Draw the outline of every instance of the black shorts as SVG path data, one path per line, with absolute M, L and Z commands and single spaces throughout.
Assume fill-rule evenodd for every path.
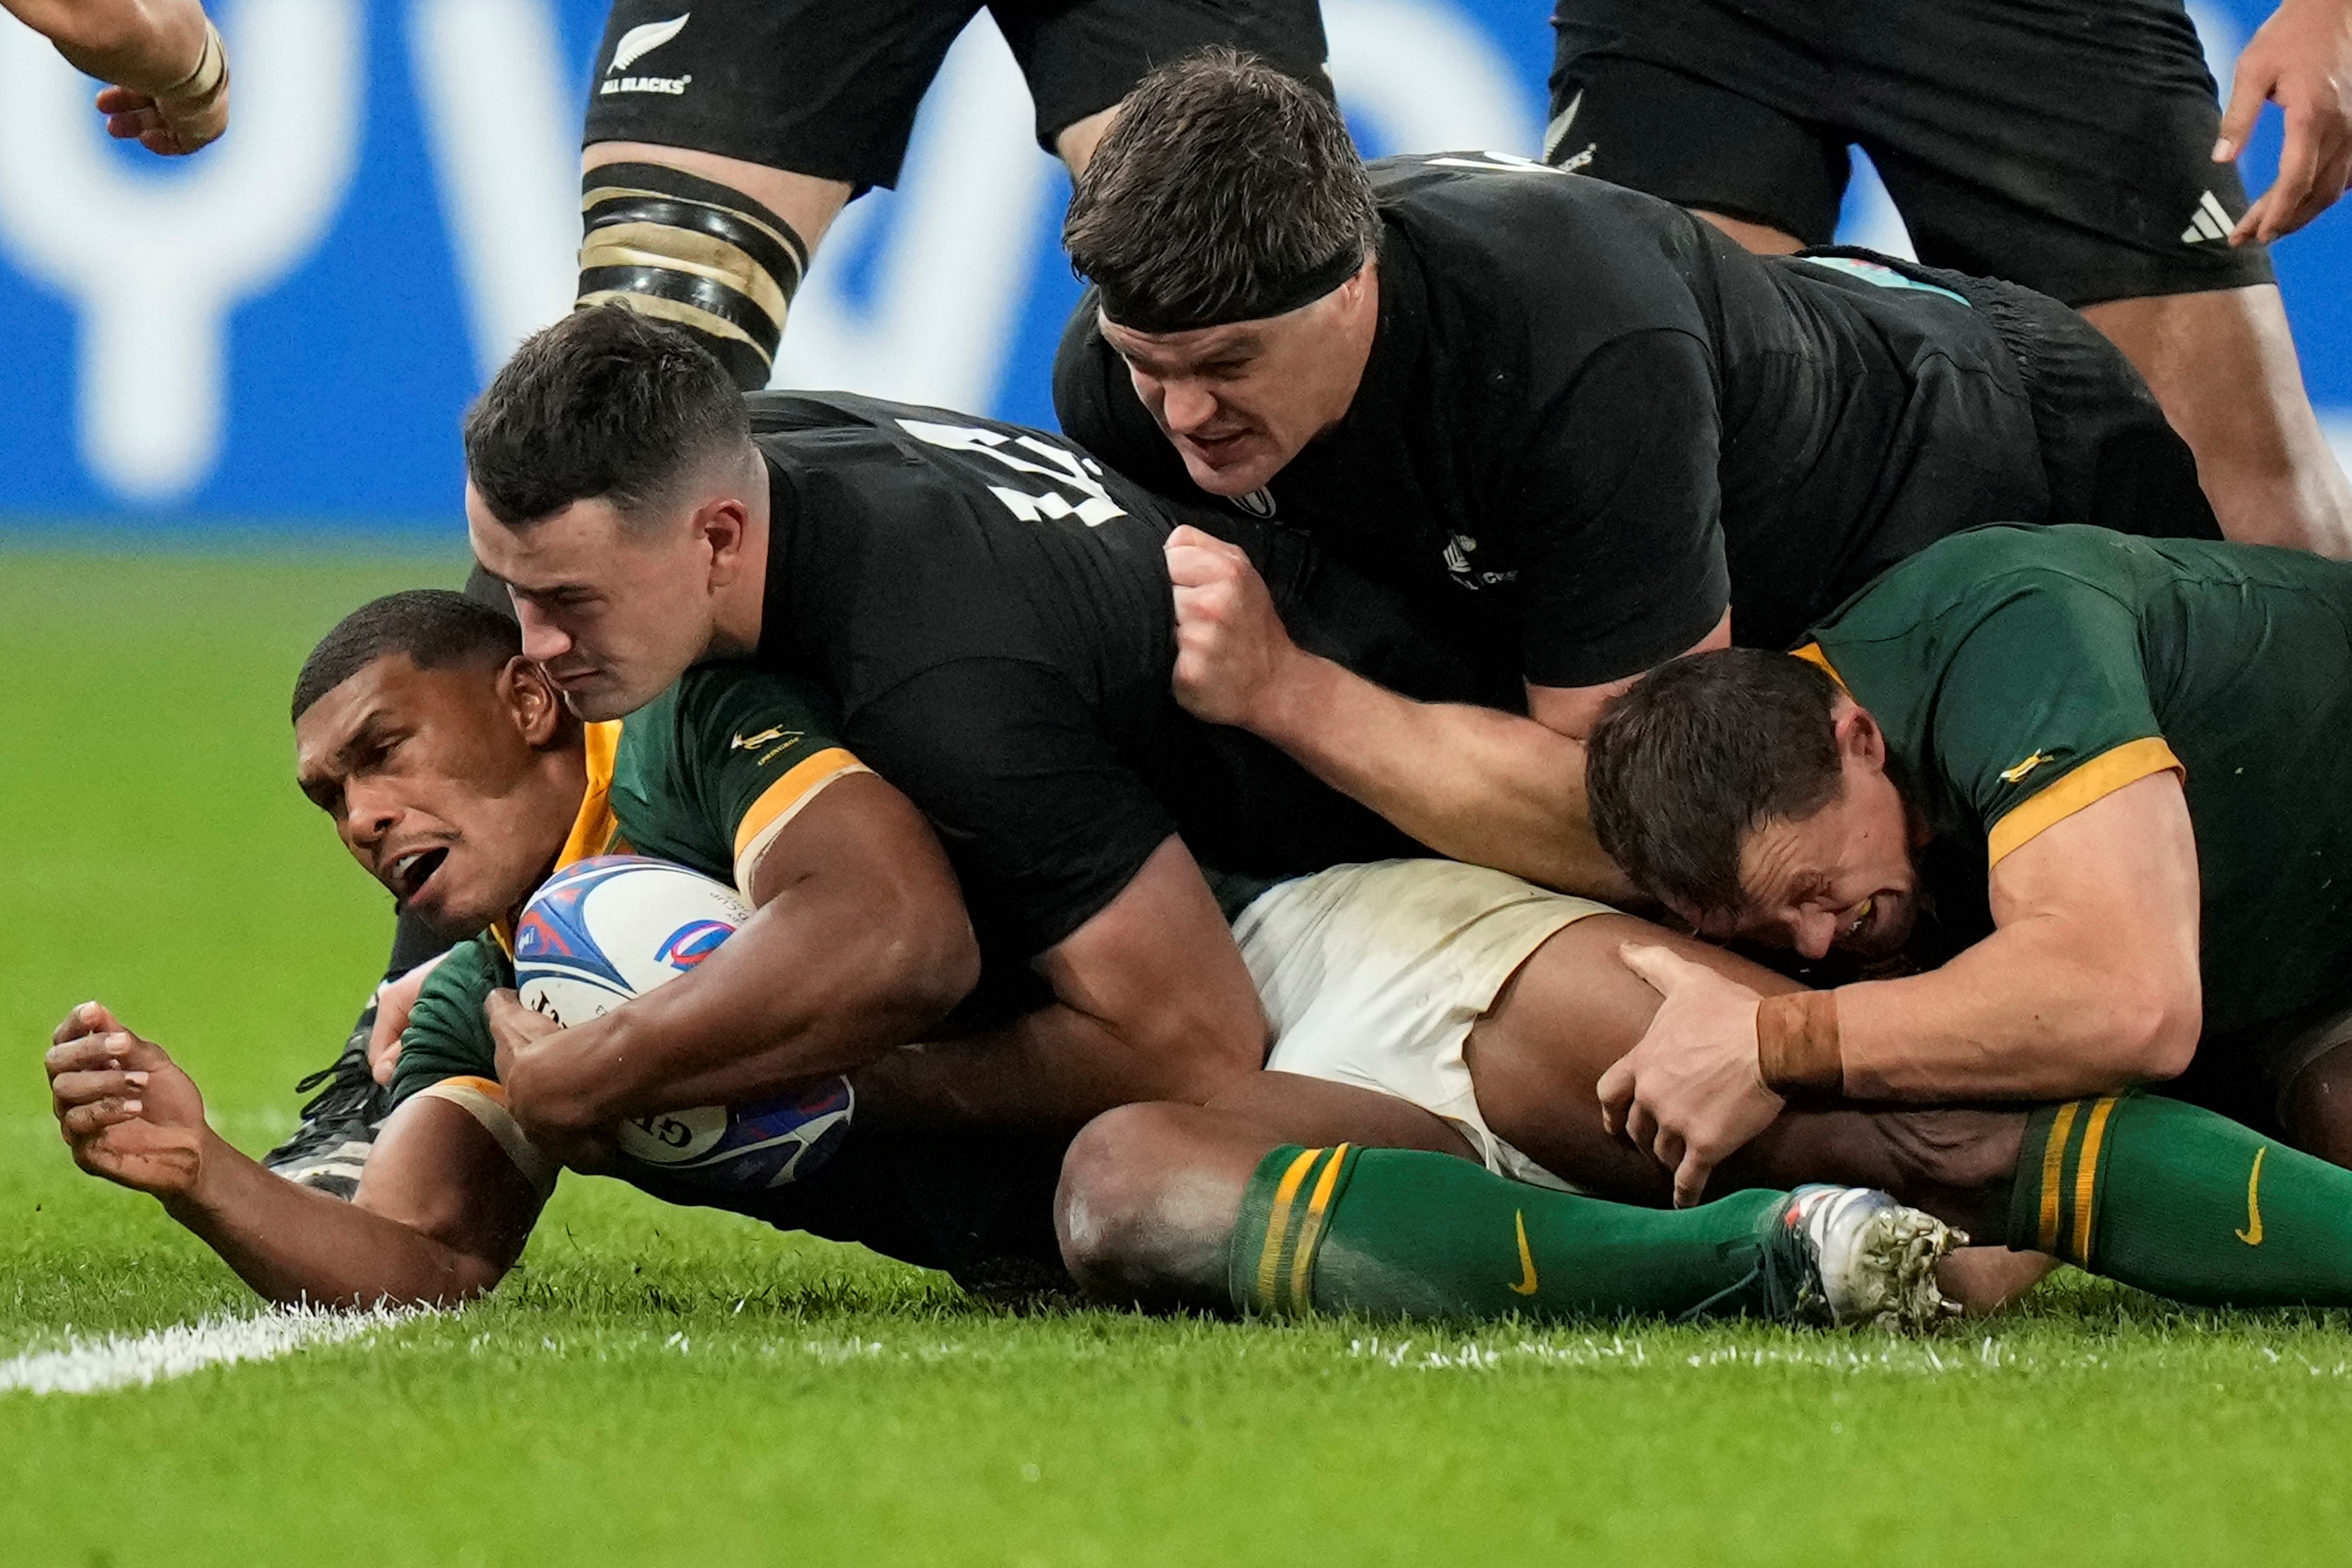
M 1117 103 L 1151 68 L 1208 45 L 1234 46 L 1328 91 L 1325 41 L 1316 0 L 614 0 L 585 118 L 585 142 L 632 141 L 699 151 L 866 187 L 896 184 L 919 103 L 956 37 L 983 7 L 992 16 L 1029 84 L 1039 143 L 1051 153 L 1062 130 Z
M 1832 239 L 1849 172 L 1848 145 L 1864 147 L 1883 177 L 1922 261 L 1965 273 L 2014 279 L 2072 305 L 2266 283 L 2273 275 L 2261 246 L 2232 249 L 2220 237 L 2248 205 L 2235 168 L 2210 162 L 2221 112 L 2193 25 L 2177 0 L 1559 0 L 1549 161 L 1678 203 L 1780 229 L 1811 246 Z
M 972 1293 L 1001 1300 L 1069 1289 L 1054 1226 L 1053 1200 L 1068 1137 L 1033 1132 L 958 1128 L 901 1128 L 859 1121 L 824 1165 L 804 1179 L 759 1194 L 724 1195 L 649 1176 L 634 1184 L 667 1203 L 728 1209 L 785 1229 L 860 1245 L 905 1263 L 944 1271 Z
M 2076 311 L 2021 284 L 1912 264 L 1853 247 L 1826 247 L 1816 253 L 1865 258 L 1965 297 L 1987 320 L 2014 359 L 2029 402 L 2049 491 L 2048 521 L 2090 524 L 2147 537 L 2219 540 L 2223 534 L 2198 477 L 2194 454 L 2168 420 L 2142 376 L 2115 344 Z

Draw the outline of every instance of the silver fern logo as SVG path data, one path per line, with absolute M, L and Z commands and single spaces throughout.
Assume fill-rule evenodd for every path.
M 607 71 L 608 75 L 625 70 L 637 60 L 672 40 L 685 28 L 692 14 L 688 12 L 670 20 L 642 25 L 629 29 L 617 42 Z

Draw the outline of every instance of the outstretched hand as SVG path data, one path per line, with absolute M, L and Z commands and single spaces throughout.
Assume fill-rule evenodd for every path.
M 53 1044 L 45 1058 L 60 1131 L 79 1167 L 93 1174 L 165 1199 L 186 1195 L 197 1186 L 207 1131 L 201 1096 L 194 1084 L 161 1047 L 127 1030 L 102 1005 L 91 1001 L 75 1008 L 53 1033 Z
M 2284 134 L 2276 178 L 2270 189 L 2251 205 L 2229 237 L 2232 247 L 2252 241 L 2271 242 L 2305 226 L 2339 198 L 2352 181 L 2352 5 L 2344 0 L 2285 0 L 2252 37 L 2236 64 L 2229 103 L 2212 158 L 2230 163 L 2244 149 L 2265 101 L 2276 101 L 2284 112 Z
M 1641 1041 L 1601 1076 L 1598 1087 L 1605 1127 L 1612 1135 L 1622 1135 L 1674 1173 L 1676 1206 L 1697 1204 L 1716 1166 L 1759 1133 L 1780 1114 L 1785 1100 L 1762 1084 L 1756 1027 L 1759 994 L 1663 946 L 1628 943 L 1620 946 L 1621 962 L 1659 993 L 1663 1001 Z

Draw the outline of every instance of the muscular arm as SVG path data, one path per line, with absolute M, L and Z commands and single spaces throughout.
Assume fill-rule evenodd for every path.
M 518 1118 L 530 1127 L 583 1132 L 629 1117 L 704 1104 L 741 1103 L 861 1066 L 937 1025 L 974 984 L 980 960 L 952 872 L 928 825 L 905 797 L 874 774 L 858 772 L 826 785 L 780 833 L 753 870 L 751 888 L 759 912 L 694 971 L 594 1021 L 555 1033 L 510 1057 L 504 1080 Z
M 1528 686 L 1530 718 L 1469 704 L 1416 702 L 1297 647 L 1284 628 L 1266 589 L 1242 550 L 1186 527 L 1171 535 L 1168 552 L 1179 616 L 1179 655 L 1173 680 L 1179 700 L 1198 717 L 1246 729 L 1283 750 L 1328 784 L 1369 806 L 1401 829 L 1446 857 L 1505 870 L 1542 885 L 1602 899 L 1625 899 L 1632 886 L 1593 840 L 1585 800 L 1583 740 L 1602 707 L 1632 681 L 1574 689 Z M 1728 646 L 1728 614 L 1693 650 Z
M 1837 992 L 1847 1095 L 1864 1100 L 2061 1099 L 2168 1079 L 2186 1069 L 2201 1027 L 2199 873 L 2190 820 L 2179 777 L 2166 771 L 2127 784 L 2046 828 L 1998 861 L 1989 886 L 1997 931 L 1938 970 L 1905 979 L 1849 984 Z
M 1111 902 L 1037 962 L 1057 1001 L 984 1036 L 892 1054 L 859 1078 L 860 1088 L 889 1114 L 905 1118 L 1075 1127 L 1108 1108 L 1138 1100 L 1202 1101 L 1262 1066 L 1266 1030 L 1254 984 L 1215 901 L 1181 840 L 1171 837 Z
M 152 94 L 177 84 L 194 68 L 203 43 L 206 16 L 198 0 L 0 0 L 0 4 L 25 24 L 49 39 L 70 63 L 92 78 Z
M 103 1007 L 79 1008 L 61 1026 L 47 1063 L 61 1131 L 83 1169 L 159 1198 L 172 1216 L 206 1242 L 257 1292 L 271 1301 L 359 1309 L 379 1305 L 451 1305 L 491 1289 L 518 1257 L 541 1207 L 541 1194 L 490 1134 L 462 1108 L 437 1098 L 412 1099 L 383 1127 L 353 1203 L 277 1177 L 221 1139 L 207 1127 L 196 1087 L 161 1048 L 123 1029 Z

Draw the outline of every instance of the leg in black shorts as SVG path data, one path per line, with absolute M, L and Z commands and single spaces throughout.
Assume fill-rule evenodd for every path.
M 2196 33 L 2179 0 L 1955 0 L 1926 6 L 1888 0 L 1559 0 L 1549 159 L 1722 217 L 1742 243 L 1780 249 L 1830 240 L 1848 174 L 1848 146 L 1863 146 L 1881 173 L 1923 263 L 2019 282 L 2083 310 L 2132 360 L 2196 455 L 2200 476 L 2231 537 L 2352 551 L 2352 498 L 2305 398 L 2266 254 L 2225 241 L 2247 198 L 2233 167 L 2210 162 L 2221 112 Z
M 1289 73 L 1323 84 L 1324 37 L 1315 0 L 614 0 L 587 108 L 581 302 L 620 302 L 700 333 L 748 389 L 765 384 L 791 299 L 823 234 L 845 204 L 867 188 L 896 183 L 919 103 L 955 38 L 982 9 L 989 11 L 1031 86 L 1039 144 L 1080 169 L 1119 99 L 1153 66 L 1212 44 L 1255 52 Z

